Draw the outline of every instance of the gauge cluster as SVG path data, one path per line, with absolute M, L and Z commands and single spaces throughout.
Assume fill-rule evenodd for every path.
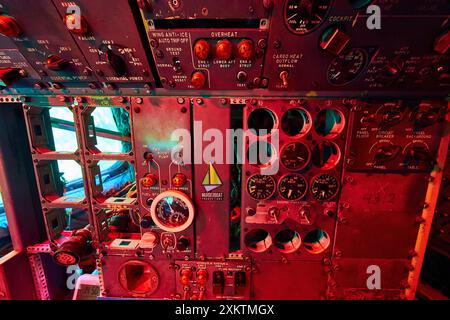
M 274 3 L 269 34 L 269 44 L 264 65 L 264 77 L 268 77 L 270 90 L 314 92 L 321 91 L 341 94 L 345 91 L 356 92 L 361 90 L 390 93 L 411 90 L 432 92 L 437 95 L 448 91 L 449 55 L 448 49 L 441 49 L 440 45 L 448 34 L 449 23 L 447 17 L 439 14 L 449 10 L 449 6 L 442 1 L 432 1 L 427 5 L 402 1 L 380 1 L 320 0 L 287 0 Z M 377 5 L 381 12 L 380 19 L 381 28 L 370 28 L 371 15 L 365 11 L 371 3 Z
M 347 115 L 352 106 L 349 101 L 323 100 L 295 100 L 261 99 L 245 105 L 243 119 L 244 129 L 254 134 L 244 146 L 248 161 L 250 151 L 266 154 L 266 160 L 243 163 L 242 220 L 244 231 L 241 235 L 241 246 L 257 260 L 265 260 L 278 259 L 281 254 L 289 260 L 321 259 L 329 247 L 333 237 L 337 211 L 337 202 L 341 184 L 341 172 L 347 127 Z M 259 148 L 251 148 L 256 144 L 264 146 Z
M 42 228 L 41 238 L 47 237 L 49 242 L 34 244 L 30 257 L 34 279 L 53 276 L 52 270 L 43 270 L 36 252 L 65 265 L 79 261 L 83 252 L 90 250 L 98 265 L 102 297 L 149 299 L 324 299 L 390 296 L 414 298 L 420 265 L 427 241 L 448 142 L 448 95 L 450 91 L 450 8 L 447 0 L 117 0 L 115 7 L 108 0 L 2 0 L 0 6 L 0 173 L 5 208 L 23 208 L 24 215 L 9 212 L 12 232 Z M 375 293 L 366 291 L 367 266 L 381 266 L 383 288 Z M 42 223 L 16 225 L 37 210 Z M 381 9 L 379 29 L 376 16 L 366 10 L 371 4 Z M 42 294 L 55 279 L 50 279 L 35 293 Z M 10 188 L 24 193 L 24 197 L 9 194 Z M 5 294 L 29 291 L 13 288 Z M 66 239 L 83 241 L 79 247 Z

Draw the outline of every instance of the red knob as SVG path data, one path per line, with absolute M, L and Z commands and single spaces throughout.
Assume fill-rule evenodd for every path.
M 48 69 L 55 70 L 59 70 L 63 69 L 68 66 L 69 62 L 69 61 L 60 57 L 56 55 L 50 55 L 47 59 L 46 64 Z
M 187 180 L 187 176 L 182 173 L 177 173 L 173 176 L 172 181 L 173 186 L 178 188 L 181 187 L 186 184 Z
M 232 50 L 233 46 L 231 42 L 228 40 L 224 39 L 218 41 L 216 47 L 216 57 L 221 60 L 228 60 L 231 58 L 232 54 Z
M 201 39 L 197 41 L 196 42 L 194 46 L 194 52 L 196 56 L 199 60 L 206 60 L 208 57 L 210 53 L 210 44 L 205 40 Z
M 142 186 L 146 187 L 148 188 L 153 186 L 158 182 L 158 178 L 155 174 L 151 174 L 149 173 L 148 175 L 147 173 L 141 181 Z
M 1 15 L 0 18 L 0 33 L 8 37 L 16 37 L 21 35 L 23 31 L 19 24 L 18 23 L 13 17 L 5 15 Z
M 191 77 L 191 83 L 194 88 L 199 89 L 203 88 L 205 85 L 206 81 L 206 77 L 204 73 L 200 71 L 197 71 L 193 73 Z
M 248 40 L 242 40 L 238 45 L 238 54 L 241 59 L 249 60 L 252 59 L 252 58 L 254 54 L 254 47 L 253 42 L 254 41 L 246 39 Z

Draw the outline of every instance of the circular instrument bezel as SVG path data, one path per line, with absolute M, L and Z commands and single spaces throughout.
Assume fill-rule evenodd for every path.
M 285 168 L 290 171 L 295 172 L 300 171 L 304 169 L 309 165 L 311 158 L 311 151 L 309 147 L 304 143 L 300 141 L 294 141 L 286 144 L 281 148 L 280 153 L 280 162 L 284 168 Z M 286 165 L 283 160 L 283 156 L 289 146 L 293 145 L 295 144 L 299 144 L 303 145 L 306 149 L 308 153 L 308 157 L 303 165 L 297 168 L 293 168 Z
M 192 223 L 194 219 L 195 213 L 194 205 L 192 201 L 185 193 L 175 190 L 169 190 L 163 192 L 156 196 L 152 202 L 150 209 L 151 218 L 156 225 L 163 230 L 169 232 L 179 232 L 184 230 L 188 228 Z M 172 197 L 177 198 L 184 202 L 188 209 L 188 217 L 186 221 L 182 225 L 175 227 L 169 227 L 160 222 L 157 213 L 156 209 L 159 202 L 166 197 Z
M 245 122 L 249 135 L 251 135 L 258 138 L 258 139 L 262 139 L 270 137 L 274 131 L 279 129 L 279 124 L 280 122 L 277 115 L 270 107 L 260 106 L 259 107 L 251 108 L 253 109 L 248 112 Z M 259 133 L 258 132 L 254 133 L 253 130 L 257 131 L 249 125 L 249 121 L 251 117 L 254 112 L 260 112 L 262 111 L 267 112 L 270 117 L 271 117 L 273 121 L 273 125 L 269 132 L 269 129 L 266 135 L 259 135 Z
M 330 201 L 337 197 L 340 191 L 341 187 L 340 181 L 339 180 L 334 174 L 326 173 L 322 173 L 315 175 L 311 180 L 310 186 L 309 188 L 310 192 L 314 199 L 318 200 L 319 201 Z M 332 196 L 325 199 L 320 199 L 315 196 L 313 192 L 313 187 L 315 180 L 321 176 L 326 176 L 324 175 L 333 177 L 336 180 L 337 184 L 337 189 L 335 193 Z
M 340 87 L 345 86 L 354 81 L 362 74 L 364 70 L 367 66 L 369 61 L 369 55 L 367 51 L 365 49 L 361 48 L 352 48 L 345 51 L 334 58 L 330 63 L 327 68 L 326 75 L 327 80 L 329 84 L 336 87 Z M 345 82 L 340 82 L 336 83 L 330 80 L 330 71 L 341 58 L 341 60 L 346 56 L 347 56 L 352 52 L 357 52 L 362 53 L 362 57 L 363 57 L 362 63 L 358 72 L 354 74 L 353 78 L 350 79 Z
M 308 188 L 309 188 L 308 182 L 304 176 L 300 174 L 296 173 L 289 173 L 284 175 L 279 179 L 277 189 L 280 196 L 282 198 L 289 201 L 296 201 L 300 200 L 304 198 L 308 192 Z M 283 193 L 280 188 L 282 183 L 285 178 L 289 177 L 290 176 L 295 176 L 299 177 L 304 180 L 305 185 L 305 189 L 303 193 L 298 198 L 292 199 L 288 199 L 287 197 L 283 196 Z
M 263 201 L 268 199 L 272 197 L 275 193 L 277 189 L 277 183 L 274 177 L 270 175 L 265 175 L 257 173 L 252 175 L 247 179 L 246 184 L 246 191 L 249 196 L 253 199 L 259 201 Z M 256 176 L 261 176 L 269 179 L 272 180 L 273 184 L 274 187 L 269 196 L 262 198 L 261 199 L 253 197 L 251 193 L 249 191 L 249 181 Z
M 283 20 L 286 27 L 289 31 L 290 32 L 296 35 L 303 36 L 301 35 L 306 35 L 311 33 L 321 26 L 326 20 L 326 18 L 328 15 L 332 7 L 332 5 L 334 1 L 332 0 L 311 0 L 312 3 L 317 2 L 323 2 L 326 4 L 327 8 L 325 12 L 324 11 L 323 16 L 318 15 L 320 19 L 321 18 L 320 22 L 311 27 L 306 27 L 305 30 L 301 30 L 299 31 L 295 29 L 290 25 L 288 21 L 292 19 L 293 15 L 289 20 L 288 17 L 288 12 L 287 14 L 289 2 L 294 1 L 296 0 L 286 0 L 284 4 L 283 11 Z M 309 21 L 306 25 L 310 25 Z
M 310 132 L 313 127 L 313 120 L 311 114 L 304 108 L 300 106 L 295 106 L 297 107 L 290 108 L 283 112 L 280 122 L 280 128 L 283 133 L 293 139 L 297 139 L 301 138 L 305 136 Z M 284 129 L 283 127 L 286 122 L 286 118 L 285 118 L 289 112 L 297 112 L 301 113 L 307 117 L 304 120 L 303 126 L 299 133 L 292 135 L 288 134 Z

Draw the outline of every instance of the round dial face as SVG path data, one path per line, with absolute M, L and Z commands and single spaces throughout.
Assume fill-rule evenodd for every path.
M 177 191 L 165 191 L 156 197 L 153 201 L 150 210 L 152 218 L 156 225 L 162 229 L 169 232 L 178 232 L 184 230 L 189 227 L 193 220 L 194 216 L 194 211 L 192 202 L 184 193 Z
M 247 191 L 250 196 L 254 199 L 259 200 L 264 200 L 270 198 L 274 193 L 276 189 L 276 184 L 275 180 L 272 176 L 257 174 L 255 174 L 248 179 L 247 184 Z
M 319 26 L 324 20 L 331 6 L 332 0 L 287 0 L 285 5 L 284 16 L 285 23 L 290 31 L 297 34 L 305 34 L 310 32 Z
M 362 49 L 357 48 L 349 50 L 345 53 L 341 54 L 332 61 L 328 68 L 327 74 L 327 78 L 329 82 L 333 85 L 340 86 L 345 85 L 356 79 L 357 76 L 362 72 L 366 65 L 367 59 L 367 53 Z
M 325 201 L 334 198 L 337 194 L 339 190 L 339 183 L 337 178 L 332 175 L 328 174 L 322 174 L 315 177 L 311 185 L 311 192 L 314 197 L 319 200 Z
M 295 171 L 296 170 L 300 170 L 306 167 L 310 159 L 310 152 L 307 146 L 300 142 L 293 142 L 288 144 L 282 149 L 280 159 L 281 162 L 287 169 Z
M 287 200 L 297 200 L 303 198 L 307 191 L 307 183 L 303 176 L 296 174 L 288 174 L 281 178 L 279 182 L 279 187 L 278 185 L 279 192 L 282 197 Z

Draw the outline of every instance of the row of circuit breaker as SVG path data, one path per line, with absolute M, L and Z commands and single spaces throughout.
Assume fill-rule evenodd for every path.
M 450 88 L 450 35 L 448 14 L 450 7 L 447 1 L 429 0 L 425 6 L 422 1 L 318 0 L 302 1 L 282 0 L 219 1 L 171 0 L 117 0 L 112 7 L 109 0 L 77 0 L 73 1 L 53 0 L 1 0 L 0 5 L 0 77 L 4 93 L 44 94 L 65 92 L 76 94 L 112 94 L 125 93 L 130 95 L 182 90 L 287 91 L 351 92 L 364 90 L 371 92 L 405 92 L 412 88 L 417 92 L 426 92 L 444 96 Z

